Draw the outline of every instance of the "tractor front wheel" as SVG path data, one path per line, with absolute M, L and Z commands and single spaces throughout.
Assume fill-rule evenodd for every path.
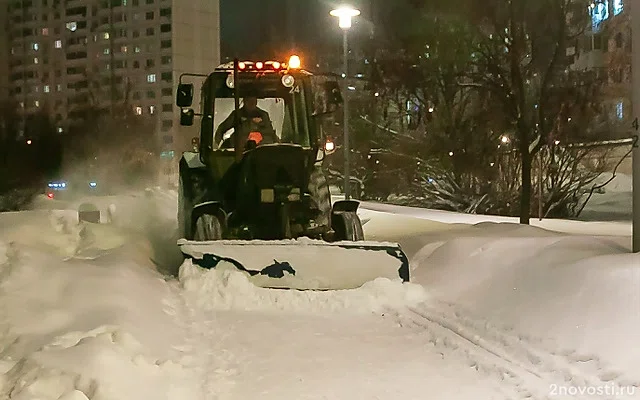
M 222 227 L 218 217 L 208 214 L 202 214 L 196 222 L 196 227 L 194 237 L 194 241 L 207 241 L 222 240 Z

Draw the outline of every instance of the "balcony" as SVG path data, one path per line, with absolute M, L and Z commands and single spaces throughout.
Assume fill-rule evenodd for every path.
M 69 7 L 65 10 L 65 14 L 67 18 L 75 18 L 79 19 L 88 17 L 87 16 L 87 7 L 85 6 L 80 6 L 76 7 Z

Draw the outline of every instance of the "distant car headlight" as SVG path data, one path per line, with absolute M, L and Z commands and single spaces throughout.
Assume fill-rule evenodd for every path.
M 60 182 L 52 181 L 54 182 L 49 182 L 47 186 L 52 189 L 55 190 L 59 190 L 66 189 L 67 185 L 66 182 Z

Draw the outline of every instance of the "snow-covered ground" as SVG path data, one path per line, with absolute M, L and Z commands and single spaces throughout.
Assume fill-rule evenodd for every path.
M 253 287 L 240 272 L 203 270 L 185 261 L 174 278 L 156 271 L 170 272 L 181 265 L 175 246 L 175 193 L 155 190 L 109 198 L 89 199 L 113 214 L 112 224 L 79 225 L 73 211 L 81 202 L 55 204 L 45 198 L 35 204 L 33 211 L 0 214 L 0 399 L 116 400 L 133 399 L 550 399 L 640 399 L 640 347 L 636 346 L 640 323 L 640 255 L 628 252 L 630 224 L 543 220 L 539 226 L 524 227 L 493 218 L 368 204 L 361 211 L 368 239 L 399 241 L 412 261 L 414 284 L 376 280 L 357 290 L 333 292 L 275 291 Z
M 633 181 L 632 176 L 624 174 L 617 174 L 613 177 L 612 174 L 603 174 L 599 179 L 597 184 L 606 184 L 603 189 L 605 193 L 594 193 L 584 210 L 580 216 L 580 220 L 589 220 L 596 221 L 600 220 L 615 221 L 628 221 L 632 219 L 632 191 Z

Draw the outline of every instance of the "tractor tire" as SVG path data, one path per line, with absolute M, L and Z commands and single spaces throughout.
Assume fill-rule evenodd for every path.
M 194 238 L 193 240 L 198 241 L 213 241 L 222 239 L 222 226 L 219 219 L 216 216 L 208 214 L 203 214 L 197 219 L 196 224 Z
M 333 227 L 335 234 L 335 240 L 342 241 L 364 241 L 364 233 L 361 221 L 356 212 L 345 212 L 340 214 L 339 218 Z
M 187 217 L 186 212 L 188 205 L 184 196 L 184 191 L 182 174 L 179 178 L 178 197 L 178 209 L 177 216 L 179 233 L 182 238 L 191 239 L 189 236 L 190 228 Z
M 315 167 L 311 175 L 309 182 L 309 191 L 313 202 L 319 213 L 316 223 L 322 226 L 330 227 L 331 213 L 332 206 L 330 189 L 325 175 L 321 167 Z

